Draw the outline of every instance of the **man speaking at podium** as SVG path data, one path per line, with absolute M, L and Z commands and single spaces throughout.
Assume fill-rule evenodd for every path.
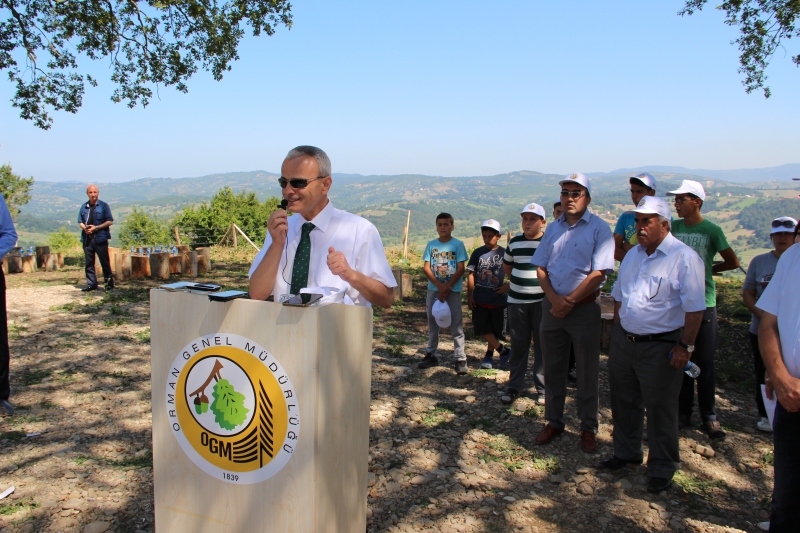
M 267 233 L 264 244 L 251 265 L 249 290 L 251 298 L 265 301 L 271 294 L 277 302 L 283 295 L 300 293 L 302 289 L 326 289 L 333 293 L 343 291 L 343 303 L 352 305 L 389 307 L 393 301 L 393 288 L 397 285 L 387 260 L 379 234 L 374 225 L 362 217 L 334 208 L 328 197 L 332 183 L 330 159 L 324 151 L 312 146 L 298 146 L 288 153 L 281 167 L 282 207 L 271 214 L 267 223 Z M 286 208 L 297 216 L 287 217 Z

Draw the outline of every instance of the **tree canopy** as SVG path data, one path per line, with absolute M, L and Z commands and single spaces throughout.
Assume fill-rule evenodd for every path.
M 724 12 L 726 16 L 725 23 L 731 26 L 739 26 L 740 37 L 734 41 L 740 51 L 740 63 L 739 72 L 746 76 L 742 83 L 748 93 L 757 90 L 763 90 L 764 97 L 769 98 L 772 90 L 765 84 L 767 78 L 765 71 L 777 49 L 781 46 L 781 42 L 795 37 L 800 37 L 800 30 L 795 23 L 800 15 L 800 0 L 726 0 L 716 7 Z M 691 15 L 696 11 L 702 10 L 708 0 L 687 0 L 679 15 Z M 800 67 L 800 53 L 791 57 L 792 62 Z
M 78 59 L 108 59 L 112 71 L 111 80 L 116 86 L 111 98 L 115 103 L 125 101 L 129 107 L 147 106 L 156 86 L 172 86 L 184 93 L 188 91 L 187 82 L 200 68 L 211 73 L 218 82 L 231 67 L 229 63 L 239 59 L 238 46 L 245 33 L 243 25 L 249 25 L 254 36 L 273 35 L 277 25 L 291 26 L 291 4 L 286 0 L 21 0 L 0 0 L 0 32 L 0 70 L 8 72 L 9 80 L 17 86 L 12 104 L 21 110 L 20 115 L 42 129 L 50 129 L 52 122 L 49 111 L 62 110 L 74 113 L 81 107 L 86 84 L 97 86 L 97 80 L 79 69 Z
M 24 178 L 12 172 L 12 168 L 10 164 L 0 165 L 0 190 L 5 200 L 12 218 L 16 219 L 19 212 L 19 207 L 26 204 L 30 201 L 30 188 L 34 181 L 34 177 Z

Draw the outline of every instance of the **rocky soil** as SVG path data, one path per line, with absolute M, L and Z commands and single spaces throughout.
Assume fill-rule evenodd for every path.
M 467 348 L 473 373 L 460 378 L 448 365 L 421 371 L 415 369 L 427 340 L 422 290 L 411 300 L 375 314 L 367 531 L 426 531 L 433 532 L 522 531 L 526 532 L 655 531 L 709 532 L 756 531 L 754 523 L 766 519 L 773 474 L 771 437 L 754 431 L 756 413 L 749 384 L 749 352 L 741 322 L 723 322 L 726 353 L 736 353 L 723 363 L 717 408 L 728 437 L 723 443 L 712 443 L 696 429 L 681 432 L 682 467 L 671 490 L 656 496 L 646 492 L 646 468 L 640 467 L 609 473 L 598 467 L 601 460 L 611 455 L 611 425 L 604 357 L 601 373 L 601 422 L 598 454 L 586 455 L 579 450 L 573 398 L 568 399 L 569 430 L 545 448 L 532 444 L 542 425 L 543 408 L 525 395 L 509 408 L 499 401 L 508 372 L 476 370 L 485 345 L 468 334 Z M 12 362 L 12 400 L 18 409 L 14 416 L 0 419 L 0 492 L 12 485 L 17 491 L 0 502 L 0 533 L 50 531 L 101 533 L 105 531 L 154 532 L 152 485 L 149 344 L 147 289 L 155 282 L 128 283 L 109 294 L 99 291 L 85 296 L 77 288 L 82 272 L 70 269 L 61 272 L 10 276 L 8 293 Z M 242 287 L 247 270 L 245 265 L 219 265 L 213 276 L 227 287 Z M 453 345 L 445 333 L 440 350 L 447 360 Z

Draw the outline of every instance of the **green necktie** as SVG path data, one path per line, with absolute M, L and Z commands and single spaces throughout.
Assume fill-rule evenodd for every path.
M 292 272 L 291 289 L 290 293 L 294 295 L 300 294 L 300 290 L 307 287 L 311 250 L 310 233 L 315 227 L 313 223 L 307 222 L 302 225 L 302 231 L 300 240 L 295 255 Z

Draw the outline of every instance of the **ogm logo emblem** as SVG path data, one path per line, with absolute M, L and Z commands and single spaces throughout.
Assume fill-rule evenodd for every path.
M 296 447 L 300 426 L 299 408 L 294 388 L 287 374 L 274 356 L 255 342 L 235 334 L 217 333 L 201 337 L 188 344 L 174 360 L 166 388 L 166 408 L 172 431 L 183 450 L 195 464 L 208 474 L 228 482 L 247 484 L 260 482 L 274 476 L 289 461 Z

